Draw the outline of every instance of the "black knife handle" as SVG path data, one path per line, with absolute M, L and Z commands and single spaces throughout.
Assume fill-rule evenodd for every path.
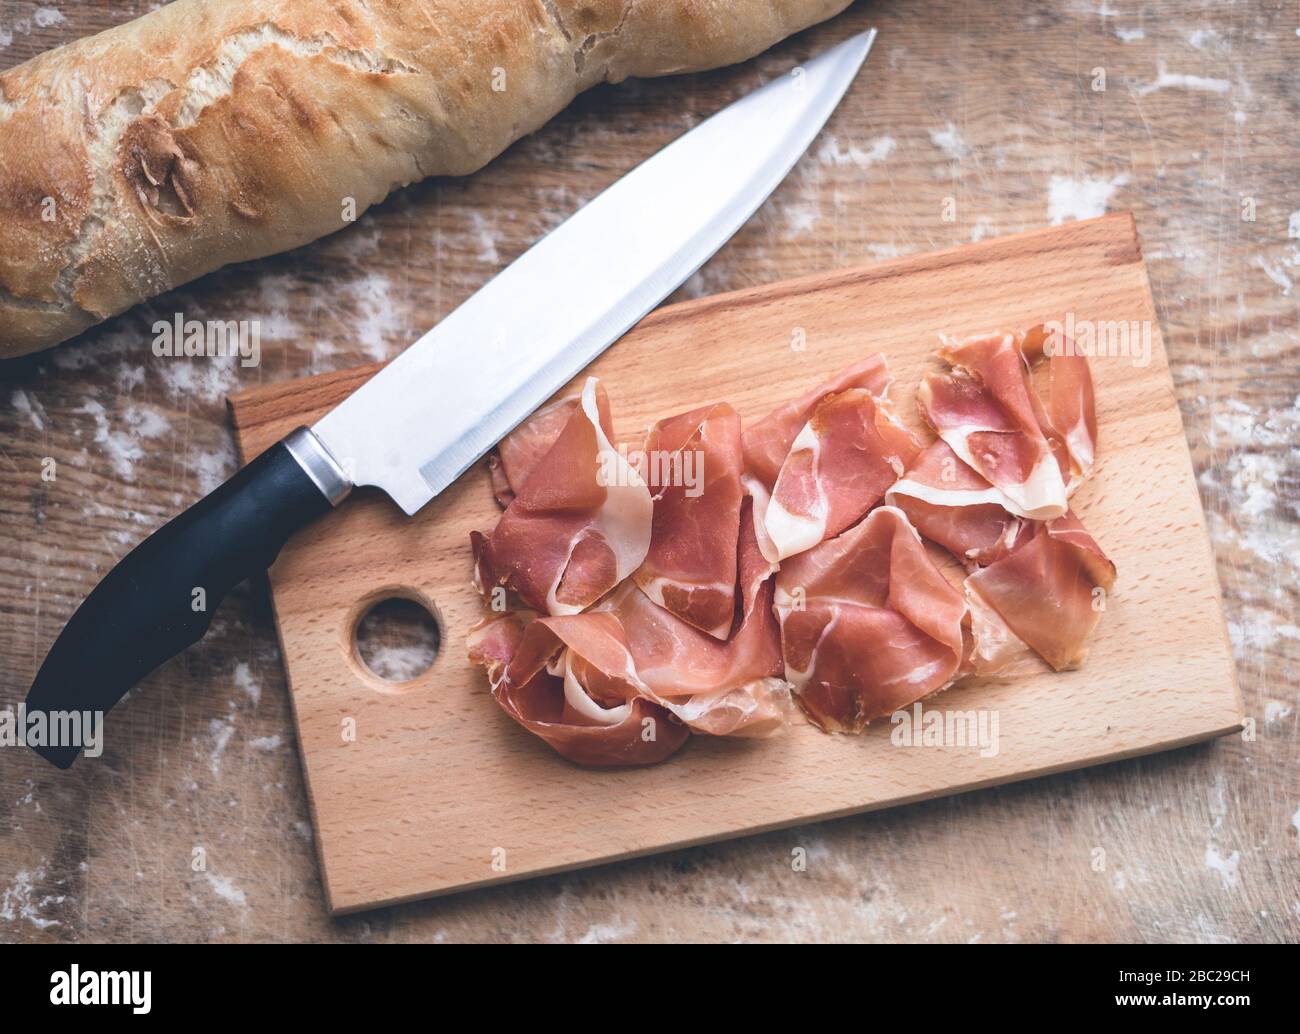
M 310 432 L 302 428 L 267 450 L 212 492 L 148 537 L 119 562 L 87 597 L 58 636 L 39 671 L 26 700 L 27 712 L 107 712 L 144 676 L 203 637 L 220 602 L 239 582 L 269 568 L 291 533 L 326 512 L 346 494 L 347 483 L 339 471 L 336 481 L 319 465 L 328 454 Z M 80 745 L 33 746 L 43 756 L 60 768 L 68 768 L 80 752 Z

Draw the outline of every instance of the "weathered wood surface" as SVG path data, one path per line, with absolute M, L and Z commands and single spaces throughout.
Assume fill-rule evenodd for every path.
M 138 538 L 235 468 L 223 397 L 240 388 L 388 357 L 603 186 L 730 98 L 846 33 L 876 23 L 882 32 L 865 77 L 775 198 L 680 294 L 687 298 L 1125 208 L 1135 210 L 1223 585 L 1246 711 L 1256 735 L 930 803 L 332 921 L 326 919 L 274 633 L 263 589 L 242 590 L 226 603 L 206 644 L 160 670 L 117 711 L 106 758 L 63 776 L 21 750 L 0 756 L 0 937 L 6 940 L 469 939 L 1296 940 L 1300 932 L 1300 768 L 1297 764 L 1300 540 L 1300 325 L 1293 282 L 1300 273 L 1300 145 L 1293 130 L 1300 83 L 1300 4 L 1111 3 L 1097 4 L 864 4 L 743 67 L 677 80 L 598 89 L 473 178 L 409 188 L 343 233 L 293 254 L 217 273 L 53 352 L 0 368 L 0 704 L 19 701 L 50 641 L 94 581 Z M 147 4 L 0 1 L 0 67 L 144 12 Z M 178 310 L 193 318 L 261 318 L 265 344 L 260 367 L 154 359 L 149 326 Z M 790 851 L 807 847 L 808 871 L 791 871 Z M 45 456 L 58 462 L 55 482 L 39 478 Z M 206 848 L 207 871 L 190 867 L 197 846 Z

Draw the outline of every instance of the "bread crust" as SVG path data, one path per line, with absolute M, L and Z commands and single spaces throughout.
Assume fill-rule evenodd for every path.
M 0 74 L 0 358 L 50 347 L 131 306 L 226 264 L 285 251 L 335 231 L 397 188 L 431 175 L 467 175 L 546 122 L 583 90 L 600 82 L 701 70 L 747 59 L 788 35 L 843 10 L 847 0 L 215 0 L 176 0 L 144 17 L 55 50 Z

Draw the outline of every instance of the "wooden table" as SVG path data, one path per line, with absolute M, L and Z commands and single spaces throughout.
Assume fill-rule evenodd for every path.
M 162 668 L 113 713 L 106 756 L 62 774 L 22 749 L 0 755 L 0 940 L 945 940 L 1296 940 L 1300 935 L 1299 620 L 1300 536 L 1300 195 L 1295 115 L 1300 89 L 1300 3 L 1196 4 L 1118 0 L 1105 4 L 867 3 L 744 66 L 697 76 L 600 88 L 469 180 L 434 180 L 401 192 L 344 232 L 294 253 L 218 272 L 46 354 L 0 366 L 0 706 L 20 701 L 52 638 L 90 587 L 136 540 L 232 472 L 236 462 L 223 399 L 243 387 L 391 356 L 602 187 L 729 99 L 845 34 L 875 23 L 882 32 L 865 74 L 819 141 L 769 203 L 677 296 L 690 297 L 1126 208 L 1136 213 L 1218 558 L 1248 716 L 1248 734 L 1175 753 L 786 832 L 332 921 L 325 917 L 284 682 L 263 587 L 241 590 L 223 606 L 205 643 Z M 148 10 L 147 3 L 0 0 L 0 68 Z M 188 317 L 262 320 L 262 365 L 152 357 L 150 324 L 179 310 Z M 807 871 L 790 866 L 797 847 L 806 848 Z M 41 480 L 47 456 L 58 476 Z

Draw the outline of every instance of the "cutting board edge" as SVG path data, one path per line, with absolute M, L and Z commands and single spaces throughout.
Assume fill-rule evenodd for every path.
M 336 903 L 326 873 L 323 849 L 318 849 L 327 906 L 330 916 L 336 918 L 380 908 L 392 907 L 559 874 L 621 863 L 660 854 L 793 828 L 804 824 L 827 822 L 914 804 L 943 797 L 959 795 L 1074 771 L 1125 762 L 1136 758 L 1174 751 L 1208 742 L 1241 731 L 1245 716 L 1238 716 L 1233 722 L 1198 733 L 1115 753 L 1103 753 L 1057 765 L 1051 765 L 1010 775 L 998 775 L 955 787 L 944 787 L 912 795 L 727 830 L 710 835 L 690 838 L 650 847 L 579 859 L 553 866 L 528 869 L 517 873 L 452 884 L 433 890 L 423 890 L 379 900 L 367 896 L 357 904 Z
M 1173 412 L 1183 442 L 1188 444 L 1184 456 L 1187 468 L 1189 493 L 1196 498 L 1194 510 L 1197 516 L 1200 547 L 1203 551 L 1203 557 L 1213 575 L 1212 584 L 1215 606 L 1219 616 L 1219 636 L 1230 662 L 1228 666 L 1233 697 L 1238 715 L 1243 722 L 1246 715 L 1240 685 L 1240 680 L 1224 605 L 1222 581 L 1219 575 L 1217 558 L 1200 494 L 1182 410 L 1178 403 L 1162 327 L 1155 311 L 1149 273 L 1144 260 L 1137 263 L 1143 289 L 1147 298 L 1152 300 L 1154 335 L 1164 369 L 1164 375 L 1174 399 Z M 1137 237 L 1137 223 L 1133 218 L 1133 232 Z

